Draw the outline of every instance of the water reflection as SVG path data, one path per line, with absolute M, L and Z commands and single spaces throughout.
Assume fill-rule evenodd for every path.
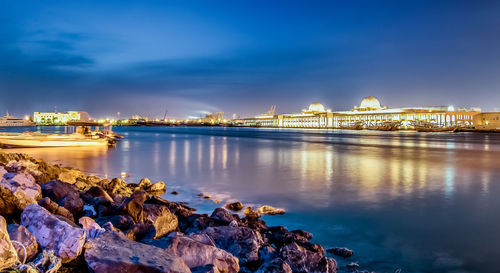
M 285 208 L 289 213 L 279 218 L 291 227 L 310 229 L 315 234 L 315 238 L 326 245 L 351 244 L 359 242 L 356 259 L 374 260 L 373 270 L 386 272 L 395 264 L 405 268 L 405 272 L 446 272 L 452 269 L 464 272 L 494 272 L 488 263 L 495 264 L 500 251 L 496 246 L 500 241 L 500 223 L 493 221 L 500 207 L 500 189 L 493 181 L 500 181 L 500 136 L 476 134 L 433 134 L 370 132 L 302 130 L 266 130 L 214 128 L 116 128 L 128 137 L 115 148 L 104 151 L 95 150 L 76 152 L 72 149 L 56 151 L 30 150 L 25 152 L 59 163 L 63 162 L 86 171 L 118 176 L 123 170 L 133 175 L 127 181 L 136 182 L 145 176 L 153 180 L 164 180 L 168 184 L 211 194 L 222 200 L 234 198 L 245 202 L 267 204 Z M 458 266 L 443 265 L 443 255 L 461 261 Z M 460 250 L 459 245 L 473 247 L 474 258 Z M 471 239 L 471 230 L 482 235 Z

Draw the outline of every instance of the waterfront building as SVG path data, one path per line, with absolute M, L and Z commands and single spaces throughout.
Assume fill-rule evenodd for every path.
M 452 106 L 422 107 L 390 108 L 382 106 L 377 98 L 370 96 L 363 99 L 359 105 L 348 111 L 334 111 L 327 109 L 320 103 L 316 102 L 311 104 L 308 108 L 303 110 L 299 113 L 291 114 L 267 115 L 260 115 L 253 118 L 247 118 L 242 120 L 242 126 L 261 127 L 298 128 L 320 128 L 373 129 L 380 128 L 389 124 L 398 129 L 414 129 L 418 126 L 435 127 L 451 127 L 455 126 L 466 127 L 472 127 L 474 124 L 474 116 L 480 113 L 481 109 L 475 108 L 468 109 L 462 108 L 456 108 Z
M 474 124 L 476 129 L 496 130 L 500 130 L 500 112 L 484 112 L 479 114 L 474 117 Z
M 40 125 L 64 125 L 68 123 L 66 122 L 73 121 L 89 121 L 90 117 L 87 112 L 79 111 L 69 111 L 67 112 L 34 112 L 33 118 L 34 122 Z

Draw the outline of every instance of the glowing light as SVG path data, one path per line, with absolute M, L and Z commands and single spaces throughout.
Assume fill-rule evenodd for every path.
M 310 104 L 308 110 L 310 112 L 325 112 L 325 108 L 324 107 L 321 103 L 317 102 L 313 102 L 315 103 Z
M 362 100 L 359 108 L 366 109 L 378 109 L 382 108 L 378 99 L 372 96 L 367 96 L 369 97 L 366 97 Z

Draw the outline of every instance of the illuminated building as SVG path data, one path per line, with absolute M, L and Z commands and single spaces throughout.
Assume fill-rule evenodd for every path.
M 489 130 L 493 129 L 498 130 L 500 129 L 500 113 L 498 112 L 485 112 L 479 114 L 474 117 L 474 127 L 477 129 L 485 129 Z
M 418 126 L 435 127 L 451 127 L 455 126 L 470 127 L 474 125 L 474 116 L 480 113 L 481 109 L 475 108 L 470 109 L 460 108 L 456 109 L 452 106 L 426 107 L 391 108 L 383 107 L 375 97 L 370 96 L 363 99 L 359 105 L 348 111 L 332 111 L 326 108 L 320 103 L 316 102 L 311 104 L 309 108 L 295 114 L 261 115 L 252 118 L 242 119 L 242 126 L 263 127 L 294 128 L 328 128 L 373 129 L 380 128 L 389 124 L 398 129 L 413 129 Z
M 69 111 L 67 112 L 34 112 L 33 118 L 34 122 L 40 125 L 65 125 L 69 121 L 87 121 L 91 119 L 87 112 L 79 111 Z

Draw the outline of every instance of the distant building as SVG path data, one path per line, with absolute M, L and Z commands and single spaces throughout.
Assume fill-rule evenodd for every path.
M 79 111 L 70 111 L 66 112 L 34 112 L 33 119 L 34 122 L 40 125 L 64 125 L 70 121 L 86 121 L 90 120 L 90 116 L 87 112 Z
M 500 129 L 500 112 L 484 112 L 479 114 L 474 117 L 474 122 L 475 128 L 480 129 Z
M 457 126 L 470 127 L 474 125 L 474 116 L 480 113 L 481 109 L 475 108 L 468 109 L 449 106 L 426 107 L 389 108 L 381 106 L 379 100 L 374 97 L 370 96 L 363 99 L 360 104 L 349 111 L 332 111 L 326 108 L 320 103 L 316 102 L 311 104 L 308 109 L 304 109 L 300 113 L 276 115 L 272 113 L 257 116 L 254 118 L 247 118 L 242 120 L 242 126 L 293 128 L 375 128 L 389 124 L 399 129 L 413 129 L 417 126 L 442 127 L 448 127 Z

